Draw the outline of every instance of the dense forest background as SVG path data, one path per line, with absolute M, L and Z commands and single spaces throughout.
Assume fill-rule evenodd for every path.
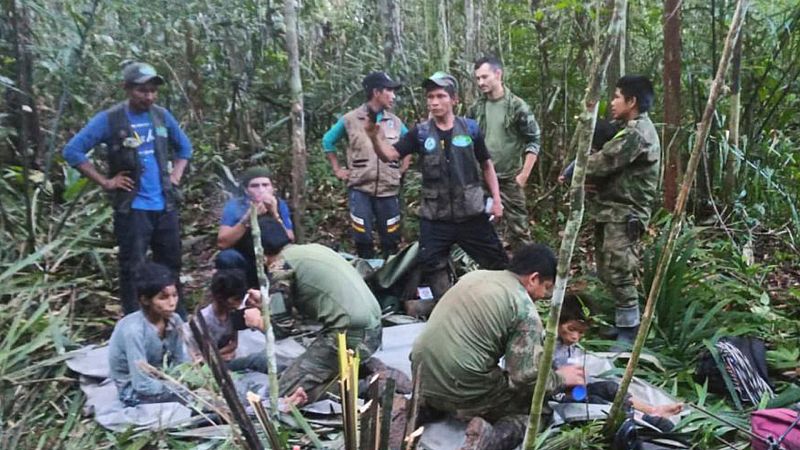
M 116 265 L 110 209 L 101 190 L 66 165 L 59 153 L 68 139 L 96 112 L 122 99 L 120 65 L 128 58 L 152 63 L 167 80 L 158 101 L 174 113 L 194 143 L 195 153 L 184 186 L 183 226 L 185 279 L 194 305 L 201 300 L 210 268 L 220 207 L 240 170 L 259 163 L 271 166 L 278 189 L 292 204 L 301 241 L 321 241 L 349 251 L 344 185 L 333 176 L 321 148 L 321 136 L 337 117 L 363 101 L 360 79 L 371 70 L 385 70 L 406 84 L 399 90 L 396 113 L 409 125 L 426 116 L 420 81 L 438 69 L 452 72 L 461 81 L 461 111 L 476 97 L 471 61 L 487 53 L 502 57 L 508 86 L 531 105 L 542 128 L 542 151 L 527 192 L 535 239 L 558 246 L 567 207 L 564 188 L 557 185 L 556 176 L 575 152 L 569 145 L 600 30 L 608 20 L 607 1 L 385 0 L 240 1 L 3 0 L 0 36 L 0 262 L 0 448 L 108 447 L 181 444 L 167 435 L 113 436 L 81 416 L 82 396 L 60 361 L 65 350 L 107 337 L 120 310 L 116 294 Z M 800 7 L 795 0 L 756 0 L 748 12 L 742 38 L 736 49 L 690 199 L 690 225 L 682 235 L 662 292 L 648 349 L 660 358 L 662 367 L 643 366 L 638 374 L 674 393 L 747 427 L 747 408 L 727 402 L 693 380 L 694 357 L 717 336 L 748 333 L 768 340 L 768 359 L 779 392 L 790 398 L 798 389 L 787 373 L 795 370 L 800 352 L 800 269 L 798 196 L 800 192 L 800 95 Z M 651 116 L 663 136 L 663 207 L 650 229 L 644 252 L 642 291 L 646 292 L 664 239 L 664 231 L 720 54 L 735 2 L 728 0 L 630 0 L 625 35 L 609 66 L 608 80 L 630 72 L 653 78 L 658 95 Z M 729 426 L 694 412 L 679 427 L 693 434 L 699 448 L 726 448 L 719 440 L 746 441 Z M 419 178 L 413 171 L 406 176 L 404 233 L 407 241 L 415 239 Z M 576 256 L 575 279 L 604 296 L 593 277 L 591 240 L 587 231 Z M 299 41 L 298 72 L 290 70 L 293 56 L 285 38 L 295 33 Z M 604 116 L 610 89 L 599 110 Z M 292 143 L 292 130 L 305 138 Z

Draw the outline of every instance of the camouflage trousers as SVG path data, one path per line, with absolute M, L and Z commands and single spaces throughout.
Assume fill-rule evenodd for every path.
M 309 402 L 314 402 L 322 396 L 332 381 L 337 377 L 339 370 L 337 335 L 343 330 L 325 330 L 314 340 L 304 353 L 300 356 L 284 371 L 279 376 L 280 396 L 290 395 L 298 387 L 303 387 L 307 394 Z M 346 330 L 346 338 L 347 348 L 355 350 L 360 357 L 361 361 L 365 361 L 380 347 L 382 339 L 382 329 L 380 325 L 378 327 L 368 330 Z
M 636 272 L 639 265 L 637 244 L 639 239 L 632 240 L 628 233 L 628 227 L 626 223 L 615 223 L 595 223 L 595 255 L 598 273 L 599 277 L 615 300 L 615 323 L 617 327 L 632 327 L 638 325 L 640 320 L 639 301 L 639 295 L 636 285 Z
M 517 184 L 514 178 L 507 179 L 499 179 L 501 200 L 504 207 L 503 218 L 497 223 L 497 230 L 506 249 L 516 250 L 521 245 L 532 242 L 529 227 L 529 219 L 524 189 Z

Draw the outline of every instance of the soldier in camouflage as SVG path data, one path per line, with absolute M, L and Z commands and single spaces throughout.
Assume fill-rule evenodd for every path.
M 430 420 L 443 413 L 455 414 L 459 418 L 470 420 L 464 449 L 512 449 L 523 440 L 533 387 L 539 370 L 537 363 L 542 352 L 543 326 L 533 300 L 548 297 L 555 278 L 556 259 L 551 249 L 542 245 L 528 244 L 516 250 L 507 270 L 497 271 L 479 270 L 466 274 L 439 301 L 424 330 L 415 341 L 411 353 L 412 373 L 421 377 L 421 401 L 420 422 Z M 583 368 L 565 365 L 563 370 L 554 371 L 548 367 L 548 389 L 553 390 L 564 385 L 583 384 Z M 505 370 L 497 364 L 505 356 Z
M 531 240 L 528 213 L 524 189 L 537 159 L 540 148 L 540 129 L 534 115 L 525 101 L 513 94 L 503 82 L 503 67 L 499 59 L 489 56 L 477 60 L 474 66 L 476 81 L 483 95 L 469 108 L 468 117 L 475 119 L 484 133 L 487 145 L 497 173 L 502 201 L 505 208 L 503 221 L 498 224 L 498 230 L 506 247 L 514 248 Z
M 595 190 L 596 194 L 588 199 L 588 208 L 596 223 L 595 234 L 596 259 L 599 276 L 617 303 L 615 319 L 619 344 L 633 342 L 640 322 L 639 295 L 634 278 L 639 264 L 637 244 L 651 217 L 652 206 L 657 193 L 660 165 L 660 146 L 657 132 L 647 113 L 652 104 L 654 94 L 652 83 L 645 76 L 629 75 L 619 79 L 611 105 L 613 118 L 622 129 L 597 152 L 589 155 L 585 176 L 597 179 L 594 186 L 587 186 L 587 190 Z

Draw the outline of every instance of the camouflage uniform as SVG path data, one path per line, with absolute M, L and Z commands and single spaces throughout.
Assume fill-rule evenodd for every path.
M 635 281 L 635 275 L 639 264 L 637 245 L 641 234 L 648 225 L 657 191 L 659 173 L 660 147 L 657 131 L 646 113 L 642 113 L 636 119 L 628 121 L 623 129 L 599 151 L 589 156 L 586 176 L 597 178 L 597 194 L 587 198 L 589 210 L 596 223 L 595 236 L 596 259 L 599 276 L 616 301 L 616 327 L 632 327 L 639 324 L 639 296 Z
M 284 262 L 270 268 L 271 292 L 280 291 L 290 304 L 306 317 L 319 322 L 323 327 L 319 335 L 301 356 L 296 359 L 279 377 L 280 395 L 290 395 L 298 386 L 305 389 L 311 402 L 319 398 L 338 373 L 338 354 L 337 335 L 341 332 L 347 335 L 347 348 L 357 351 L 363 361 L 369 358 L 381 345 L 382 331 L 380 320 L 380 308 L 377 301 L 357 271 L 351 265 L 332 250 L 319 244 L 288 245 L 280 252 Z
M 481 97 L 469 110 L 468 117 L 474 118 L 479 124 L 486 137 L 486 141 L 497 173 L 504 210 L 503 220 L 498 224 L 498 230 L 505 244 L 514 248 L 531 240 L 527 207 L 524 189 L 518 185 L 515 178 L 522 170 L 524 157 L 528 152 L 538 156 L 540 148 L 540 131 L 538 123 L 526 102 L 512 93 L 508 88 L 504 86 L 504 97 L 496 101 L 489 100 L 486 96 Z
M 478 270 L 467 274 L 441 298 L 432 314 L 425 329 L 415 341 L 411 352 L 412 370 L 416 375 L 418 367 L 422 382 L 420 387 L 423 404 L 430 408 L 453 413 L 462 418 L 481 417 L 491 422 L 502 420 L 516 422 L 520 414 L 523 424 L 530 407 L 530 399 L 538 371 L 537 363 L 542 352 L 543 326 L 532 300 L 512 272 Z M 547 388 L 553 390 L 563 384 L 563 379 L 548 367 L 549 374 Z M 499 360 L 505 355 L 505 370 L 498 366 Z

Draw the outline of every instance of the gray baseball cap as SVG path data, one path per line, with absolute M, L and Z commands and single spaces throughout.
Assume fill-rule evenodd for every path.
M 456 79 L 451 75 L 445 72 L 441 71 L 437 71 L 432 75 L 428 78 L 423 81 L 422 87 L 426 89 L 431 86 L 436 86 L 444 88 L 451 87 L 456 91 L 458 91 L 458 83 Z
M 158 85 L 164 84 L 165 82 L 164 78 L 158 75 L 154 67 L 146 63 L 138 62 L 134 62 L 125 66 L 122 71 L 123 79 L 126 83 L 139 84 L 143 84 L 149 82 L 153 82 Z

